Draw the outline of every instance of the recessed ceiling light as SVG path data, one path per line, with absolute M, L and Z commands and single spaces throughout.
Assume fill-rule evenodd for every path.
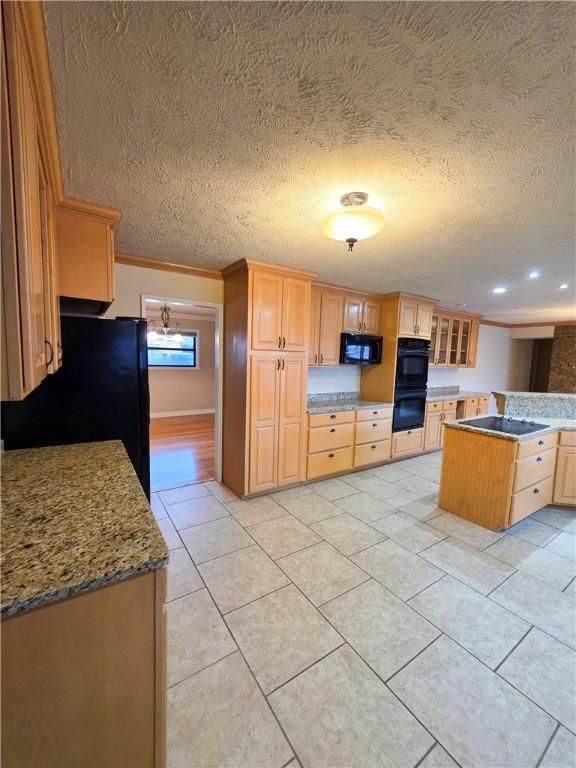
M 560 289 L 566 289 L 568 288 L 568 284 L 564 283 L 559 286 Z
M 530 279 L 535 279 L 539 277 L 540 276 L 540 272 L 536 270 L 529 272 L 528 277 Z
M 502 286 L 497 286 L 499 287 L 495 287 L 492 292 L 495 294 L 502 294 L 507 292 L 507 288 Z

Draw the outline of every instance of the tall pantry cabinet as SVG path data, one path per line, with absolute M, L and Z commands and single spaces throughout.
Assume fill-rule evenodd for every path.
M 250 260 L 242 260 L 224 269 L 224 386 L 223 419 L 223 482 L 241 497 L 266 491 L 305 480 L 307 371 L 309 350 L 311 283 L 315 274 L 277 267 Z

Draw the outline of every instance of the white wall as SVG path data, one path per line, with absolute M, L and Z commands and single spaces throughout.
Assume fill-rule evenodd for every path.
M 215 325 L 213 321 L 179 319 L 185 329 L 198 331 L 199 341 L 199 367 L 194 369 L 170 368 L 149 368 L 150 407 L 151 417 L 174 415 L 188 415 L 201 412 L 214 412 L 216 399 L 214 354 L 215 348 Z
M 358 392 L 360 389 L 360 365 L 342 365 L 337 367 L 323 368 L 308 368 L 308 394 L 314 394 L 340 392 Z

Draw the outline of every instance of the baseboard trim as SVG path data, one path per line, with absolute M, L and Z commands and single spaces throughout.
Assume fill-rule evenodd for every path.
M 215 414 L 215 408 L 209 409 L 202 409 L 186 410 L 166 412 L 150 412 L 150 418 L 162 418 L 182 416 L 196 415 L 211 414 Z

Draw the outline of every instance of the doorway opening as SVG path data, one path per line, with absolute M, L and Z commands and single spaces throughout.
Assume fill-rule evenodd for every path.
M 142 298 L 143 314 L 149 323 L 148 342 L 148 369 L 150 400 L 150 466 L 151 492 L 156 492 L 220 478 L 220 334 L 221 309 L 219 305 L 154 296 L 146 296 Z
M 530 392 L 548 392 L 553 340 L 552 338 L 539 338 L 534 340 L 532 354 L 529 389 Z

